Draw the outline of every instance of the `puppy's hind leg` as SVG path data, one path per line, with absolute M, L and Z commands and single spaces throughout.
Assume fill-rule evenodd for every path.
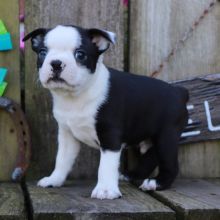
M 133 180 L 137 179 L 141 179 L 149 177 L 154 170 L 158 165 L 158 160 L 156 150 L 154 146 L 151 147 L 151 148 L 147 150 L 147 152 L 143 154 L 139 154 L 138 158 L 138 162 L 137 166 L 134 171 L 128 172 L 127 177 L 128 175 L 129 179 Z
M 159 172 L 158 176 L 154 179 L 146 179 L 143 183 L 141 188 L 144 190 L 162 190 L 170 187 L 176 177 L 178 173 L 178 142 L 180 134 L 180 133 L 176 128 L 172 127 L 168 127 L 162 131 L 158 137 L 156 147 L 157 154 L 158 156 L 159 168 Z
M 62 186 L 68 175 L 79 152 L 80 147 L 80 143 L 73 137 L 71 131 L 67 128 L 65 126 L 59 125 L 59 129 L 58 140 L 59 144 L 58 145 L 58 153 L 57 153 L 55 169 L 49 177 L 45 177 L 40 180 L 37 185 L 43 187 L 57 187 Z

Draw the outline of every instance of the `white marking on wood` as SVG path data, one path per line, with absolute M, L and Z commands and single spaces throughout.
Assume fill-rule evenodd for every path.
M 181 135 L 181 137 L 195 136 L 200 134 L 201 132 L 199 130 L 197 131 L 183 132 Z M 194 109 L 194 105 L 187 105 L 187 110 L 190 111 L 188 110 L 193 110 Z M 192 124 L 193 122 L 193 120 L 192 119 L 188 119 L 188 124 Z
M 202 132 L 199 131 L 193 131 L 189 132 L 183 132 L 181 135 L 181 137 L 185 137 L 198 135 Z
M 194 105 L 187 105 L 187 110 L 191 110 L 194 109 Z
M 192 124 L 193 122 L 193 120 L 192 119 L 188 119 L 188 124 Z
M 213 126 L 211 118 L 210 110 L 209 109 L 209 105 L 208 101 L 204 101 L 206 116 L 207 117 L 208 129 L 211 131 L 219 131 L 220 130 L 220 126 Z

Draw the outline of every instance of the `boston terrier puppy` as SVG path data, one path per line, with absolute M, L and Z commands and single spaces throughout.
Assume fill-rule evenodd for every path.
M 60 25 L 51 29 L 39 28 L 25 36 L 24 41 L 30 39 L 33 51 L 37 53 L 37 67 L 39 71 L 39 77 L 41 84 L 51 92 L 53 99 L 53 114 L 58 123 L 58 150 L 55 168 L 51 175 L 40 180 L 37 186 L 46 187 L 50 186 L 59 187 L 63 185 L 72 167 L 80 149 L 80 142 L 99 150 L 101 154 L 98 172 L 98 182 L 91 195 L 92 198 L 105 199 L 114 199 L 122 196 L 118 186 L 120 156 L 123 145 L 137 145 L 146 141 L 151 143 L 149 149 L 141 149 L 142 154 L 137 171 L 131 175 L 145 179 L 140 187 L 143 190 L 161 190 L 170 187 L 178 173 L 178 142 L 182 132 L 188 120 L 188 113 L 185 105 L 188 100 L 188 93 L 186 89 L 179 87 L 175 87 L 163 81 L 144 76 L 140 76 L 106 67 L 103 63 L 103 54 L 109 47 L 111 43 L 115 44 L 115 34 L 106 30 L 94 29 L 86 29 L 75 26 L 66 26 Z M 158 165 L 159 173 L 154 179 L 148 179 L 149 175 Z

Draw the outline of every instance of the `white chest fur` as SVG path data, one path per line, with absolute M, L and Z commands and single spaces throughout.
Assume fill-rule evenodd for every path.
M 54 103 L 53 112 L 56 119 L 58 123 L 65 125 L 72 133 L 75 138 L 80 141 L 92 147 L 99 148 L 99 141 L 97 135 L 95 126 L 96 122 L 96 118 L 97 112 L 100 106 L 105 100 L 108 92 L 109 82 L 109 73 L 106 67 L 102 64 L 101 64 L 87 88 L 78 95 L 74 97 L 74 94 L 59 92 L 52 92 Z

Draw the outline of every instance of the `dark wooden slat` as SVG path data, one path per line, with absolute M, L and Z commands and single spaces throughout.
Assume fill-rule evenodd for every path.
M 46 189 L 37 187 L 32 184 L 28 184 L 28 190 L 33 209 L 33 213 L 34 219 L 40 219 L 45 220 L 52 219 L 56 220 L 57 219 L 61 220 L 66 219 L 112 219 L 144 219 L 171 220 L 175 219 L 175 214 L 172 210 L 150 196 L 141 192 L 132 186 L 125 183 L 121 185 L 123 196 L 121 199 L 111 200 L 99 200 L 90 198 L 91 191 L 95 184 L 92 182 L 75 181 L 68 184 L 61 188 L 48 188 Z
M 160 191 L 152 193 L 153 196 L 172 208 L 172 209 L 176 211 L 177 219 L 186 220 L 184 219 L 191 220 L 220 220 L 220 186 L 214 184 L 209 181 L 201 180 L 180 180 L 182 179 L 176 181 L 173 187 L 169 190 L 164 191 Z
M 27 219 L 26 217 L 24 201 L 24 197 L 21 189 L 19 185 L 18 184 L 8 183 L 0 183 L 0 220 L 23 220 Z
M 215 128 L 220 125 L 220 74 L 205 75 L 207 76 L 177 82 L 174 84 L 184 87 L 188 89 L 190 94 L 190 99 L 187 106 L 193 105 L 193 109 L 189 109 L 189 115 L 193 122 L 186 127 L 185 132 L 201 132 L 197 135 L 190 135 L 182 139 L 181 143 L 197 142 L 211 140 L 220 139 L 220 127 L 215 131 L 208 123 L 208 119 Z M 206 101 L 209 104 L 208 109 L 205 105 Z M 208 116 L 209 113 L 211 117 Z

